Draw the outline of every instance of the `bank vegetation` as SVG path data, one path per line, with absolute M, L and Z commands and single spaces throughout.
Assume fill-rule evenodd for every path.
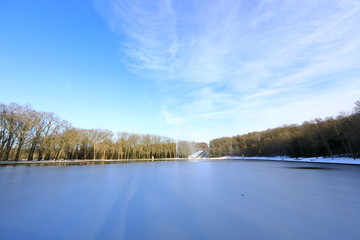
M 247 157 L 260 156 L 266 156 L 270 157 L 279 156 L 287 156 L 295 158 L 302 157 L 323 157 L 346 156 L 356 158 L 360 157 L 360 100 L 355 103 L 355 107 L 353 112 L 349 114 L 342 113 L 336 117 L 330 117 L 323 119 L 318 118 L 313 120 L 304 122 L 300 125 L 293 124 L 263 131 L 253 132 L 232 137 L 226 137 L 215 139 L 210 142 L 210 156 L 214 157 L 227 156 L 243 156 Z
M 70 123 L 57 117 L 54 113 L 35 111 L 31 106 L 12 103 L 8 105 L 0 104 L 0 160 L 48 160 L 71 159 L 141 159 L 164 158 L 186 157 L 191 154 L 188 142 L 182 141 L 179 143 L 180 149 L 176 149 L 176 140 L 166 137 L 156 135 L 142 134 L 137 134 L 124 132 L 114 133 L 111 131 L 103 129 L 82 129 L 73 127 Z

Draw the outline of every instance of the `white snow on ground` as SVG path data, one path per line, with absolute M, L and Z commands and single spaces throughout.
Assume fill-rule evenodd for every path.
M 286 156 L 268 157 L 241 157 L 227 156 L 215 158 L 209 158 L 205 156 L 200 156 L 204 151 L 199 151 L 188 157 L 188 159 L 194 160 L 198 159 L 199 160 L 203 159 L 204 160 L 213 160 L 220 159 L 229 160 L 233 159 L 238 160 L 258 160 L 281 161 L 297 162 L 320 163 L 344 164 L 360 165 L 360 159 L 356 159 L 343 157 L 334 157 L 333 159 L 329 157 L 325 158 L 324 157 L 300 158 L 291 158 Z M 0 161 L 0 165 L 15 164 L 30 164 L 32 163 L 37 164 L 54 163 L 58 162 L 71 163 L 77 162 L 82 163 L 80 162 L 112 161 L 116 162 L 116 160 L 60 160 L 56 161 L 52 160 L 34 161 L 29 162 L 29 161 L 24 160 L 22 161 Z M 124 161 L 129 161 L 129 159 L 128 159 Z M 177 159 L 172 159 L 175 160 Z
M 205 154 L 205 150 L 201 149 L 203 150 L 200 150 L 196 152 L 189 156 L 188 155 L 188 159 L 192 159 L 203 158 Z
M 345 164 L 353 164 L 360 165 L 360 159 L 356 159 L 343 157 L 325 158 L 321 157 L 315 158 L 317 157 L 307 158 L 292 158 L 284 156 L 274 157 L 239 157 L 225 156 L 223 157 L 218 158 L 221 159 L 230 159 L 251 160 L 266 160 L 281 161 L 302 162 L 307 162 L 324 163 Z
M 202 152 L 202 150 L 201 150 L 197 152 L 196 152 L 189 156 L 188 157 L 189 159 L 193 159 L 199 157 L 199 156 Z

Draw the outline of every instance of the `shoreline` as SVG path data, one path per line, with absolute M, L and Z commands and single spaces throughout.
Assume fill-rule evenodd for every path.
M 234 160 L 248 160 L 269 161 L 280 161 L 293 162 L 312 163 L 333 164 L 354 165 L 360 165 L 360 159 L 357 159 L 342 157 L 327 158 L 321 157 L 315 158 L 317 157 L 305 158 L 300 158 L 280 157 L 238 157 L 224 156 L 226 157 L 222 157 L 219 159 L 229 160 L 233 159 Z
M 346 158 L 337 157 L 333 158 L 325 158 L 321 157 L 317 158 L 301 158 L 277 157 L 239 157 L 223 156 L 225 157 L 211 158 L 171 158 L 149 159 L 131 159 L 101 160 L 97 159 L 95 160 L 91 159 L 81 160 L 43 160 L 39 161 L 35 160 L 31 161 L 24 160 L 14 161 L 0 161 L 0 166 L 13 165 L 11 166 L 22 165 L 28 166 L 35 165 L 33 166 L 50 165 L 84 165 L 107 164 L 127 163 L 146 162 L 174 161 L 185 161 L 218 160 L 243 160 L 266 161 L 282 161 L 291 162 L 314 163 L 337 164 L 356 165 L 360 165 L 360 159 Z
M 162 158 L 160 159 L 114 159 L 116 160 L 108 159 L 102 160 L 98 159 L 94 159 L 72 160 L 39 160 L 41 161 L 35 160 L 30 161 L 26 160 L 22 160 L 16 161 L 10 160 L 0 161 L 0 165 L 46 165 L 57 164 L 72 165 L 70 164 L 77 165 L 90 165 L 103 163 L 104 164 L 119 163 L 140 162 L 145 162 L 166 161 L 184 161 L 189 159 L 181 158 Z

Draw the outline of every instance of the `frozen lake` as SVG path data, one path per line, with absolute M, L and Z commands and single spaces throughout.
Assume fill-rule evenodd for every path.
M 308 163 L 225 160 L 219 161 L 178 162 L 145 162 L 125 164 L 92 165 L 84 166 L 0 166 L 0 239 L 199 239 L 360 239 L 360 166 L 354 166 Z

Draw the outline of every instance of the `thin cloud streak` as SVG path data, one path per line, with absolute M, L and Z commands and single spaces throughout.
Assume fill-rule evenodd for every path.
M 162 103 L 162 110 L 166 123 L 178 125 L 180 121 L 183 128 L 191 131 L 191 137 L 195 140 L 208 140 L 215 137 L 243 133 L 252 127 L 258 130 L 276 126 L 281 121 L 276 121 L 276 115 L 287 115 L 288 123 L 334 114 L 328 106 L 332 106 L 340 111 L 357 99 L 356 94 L 347 94 L 355 87 L 359 87 L 360 63 L 360 2 L 355 0 L 333 1 L 310 0 L 300 1 L 285 0 L 273 1 L 240 1 L 236 0 L 220 1 L 172 1 L 168 0 L 150 1 L 125 1 L 111 0 L 104 4 L 97 4 L 100 13 L 119 37 L 124 62 L 130 70 L 141 76 L 145 76 L 158 83 L 165 97 L 170 100 Z M 311 105 L 315 111 L 308 112 L 308 99 L 313 99 Z M 186 139 L 188 132 L 183 130 L 182 139 Z M 345 97 L 331 98 L 332 95 Z M 293 110 L 302 114 L 292 114 Z M 174 90 L 179 93 L 173 95 Z

